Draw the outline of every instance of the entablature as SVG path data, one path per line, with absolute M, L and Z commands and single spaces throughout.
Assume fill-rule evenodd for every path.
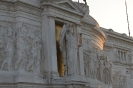
M 53 9 L 55 10 L 54 8 L 56 8 L 57 11 L 58 10 L 60 9 L 60 11 L 65 11 L 64 15 L 65 14 L 71 14 L 76 16 L 76 15 L 81 17 L 82 19 L 83 15 L 83 12 L 75 3 L 70 0 L 44 0 L 46 1 L 42 0 L 41 3 L 41 8 L 45 8 L 44 9 L 47 7 L 50 7 L 48 8 L 53 7 Z M 58 13 L 57 12 L 57 14 L 58 14 Z M 71 16 L 71 18 L 72 18 L 72 17 Z

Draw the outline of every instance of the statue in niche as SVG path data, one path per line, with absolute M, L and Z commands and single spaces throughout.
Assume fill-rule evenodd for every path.
M 74 74 L 78 74 L 78 67 L 77 63 L 78 65 L 77 58 L 77 53 L 78 45 L 77 40 L 74 34 L 74 30 L 73 27 L 74 29 L 73 25 L 69 24 L 64 24 L 62 31 L 61 29 L 60 42 L 60 50 L 62 51 L 64 59 L 66 59 L 65 63 L 64 61 L 66 68 L 66 74 L 73 75 Z
M 15 34 L 11 24 L 8 24 L 6 28 L 5 29 L 5 34 L 3 34 L 3 39 L 5 39 L 4 44 L 5 44 L 4 47 L 4 54 L 5 56 L 1 65 L 1 69 L 5 71 L 13 70 L 12 69 L 12 62 L 14 54 L 14 40 Z

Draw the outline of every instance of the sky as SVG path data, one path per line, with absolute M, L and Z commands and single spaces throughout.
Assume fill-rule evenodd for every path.
M 124 33 L 128 35 L 129 35 L 128 30 L 127 18 L 126 13 L 125 0 L 86 0 L 88 5 L 89 5 L 90 13 L 91 16 L 95 18 L 101 27 L 109 29 L 113 29 L 115 31 L 119 33 Z M 129 19 L 130 31 L 132 37 L 133 35 L 133 0 L 126 0 L 127 2 L 128 13 Z M 80 1 L 78 2 L 83 2 L 83 0 L 79 0 Z M 74 1 L 78 1 L 78 0 L 72 0 Z

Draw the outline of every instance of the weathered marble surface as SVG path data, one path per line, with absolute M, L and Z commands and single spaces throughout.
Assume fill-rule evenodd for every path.
M 101 28 L 98 23 L 94 18 L 89 15 L 89 7 L 81 3 L 74 2 L 71 0 L 1 0 L 0 3 L 0 87 L 5 88 L 133 88 L 133 38 L 128 37 L 124 34 L 117 33 L 110 29 Z M 64 71 L 65 75 L 61 77 L 59 76 L 57 56 L 56 38 L 55 31 L 55 24 L 63 25 L 63 27 L 60 33 L 60 49 L 63 55 L 64 59 L 64 65 L 65 69 Z

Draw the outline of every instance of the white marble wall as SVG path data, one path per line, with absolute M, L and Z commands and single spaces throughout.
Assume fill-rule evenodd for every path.
M 126 36 L 122 36 L 121 34 L 113 32 L 112 30 L 108 30 L 101 28 L 96 20 L 89 15 L 89 7 L 85 5 L 72 2 L 72 0 L 1 0 L 0 3 L 0 87 L 5 88 L 66 88 L 132 88 L 133 82 L 133 72 L 132 65 L 133 49 L 132 47 L 133 39 Z M 73 33 L 74 33 L 73 37 L 77 40 L 74 41 L 77 42 L 76 48 L 77 56 L 73 57 L 72 63 L 79 63 L 68 70 L 73 69 L 75 72 L 73 75 L 66 74 L 62 77 L 59 76 L 58 67 L 56 45 L 55 24 L 56 22 L 69 24 L 73 24 Z M 79 71 L 76 71 L 76 67 Z
M 105 32 L 107 39 L 107 40 L 105 44 L 104 50 L 109 53 L 109 56 L 113 62 L 113 88 L 132 88 L 133 86 L 131 79 L 132 81 L 132 64 L 133 66 L 132 60 L 133 44 L 132 46 L 133 40 L 133 38 L 129 37 L 125 35 L 124 37 L 123 34 L 117 33 L 111 30 L 112 29 L 108 29 L 100 28 Z

